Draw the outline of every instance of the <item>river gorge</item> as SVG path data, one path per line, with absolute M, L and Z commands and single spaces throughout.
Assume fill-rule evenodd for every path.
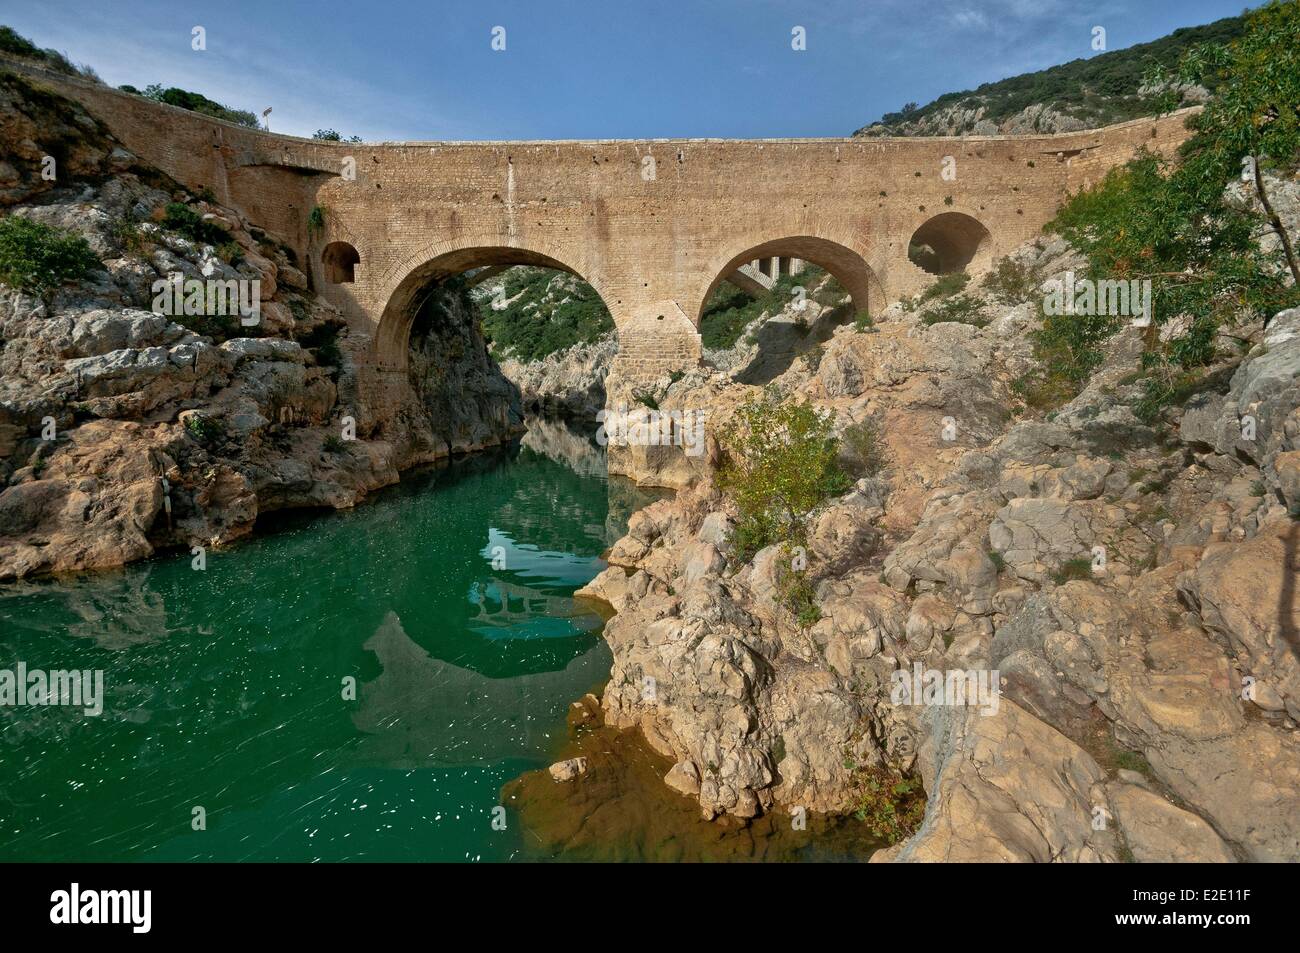
M 544 770 L 570 742 L 566 714 L 586 692 L 599 692 L 610 675 L 611 652 L 600 636 L 606 612 L 571 595 L 607 566 L 600 556 L 624 531 L 633 510 L 665 494 L 605 474 L 604 453 L 593 441 L 558 424 L 535 420 L 522 442 L 412 474 L 350 511 L 285 515 L 267 520 L 253 540 L 209 555 L 202 570 L 188 553 L 166 555 L 113 572 L 0 586 L 0 657 L 26 659 L 33 669 L 104 671 L 103 714 L 62 707 L 0 707 L 0 751 L 8 779 L 0 792 L 1 860 L 462 861 L 556 859 L 579 858 L 663 859 L 665 839 L 712 859 L 833 850 L 834 837 L 792 837 L 768 822 L 751 831 L 712 831 L 689 802 L 664 788 L 652 754 L 602 729 L 596 747 L 613 747 L 586 796 L 613 807 L 584 838 L 564 829 L 564 799 L 523 785 L 532 810 L 521 819 L 502 789 L 527 771 L 558 788 Z
M 6 773 L 3 854 L 8 859 L 211 859 L 216 860 L 507 859 L 524 849 L 516 824 L 494 832 L 491 821 L 502 784 L 527 769 L 543 766 L 564 737 L 566 708 L 608 678 L 610 653 L 600 638 L 601 615 L 570 596 L 602 568 L 601 553 L 620 532 L 639 491 L 603 479 L 603 460 L 574 470 L 528 447 L 477 455 L 415 476 L 349 512 L 285 517 L 246 544 L 209 555 L 202 572 L 187 553 L 161 557 L 112 573 L 9 586 L 0 591 L 0 655 L 48 668 L 105 670 L 105 711 L 91 731 L 81 710 L 0 707 Z M 206 811 L 206 832 L 192 830 L 195 807 Z

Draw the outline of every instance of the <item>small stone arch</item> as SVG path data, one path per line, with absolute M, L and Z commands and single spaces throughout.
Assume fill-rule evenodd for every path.
M 884 308 L 886 301 L 885 291 L 875 271 L 859 253 L 849 246 L 830 239 L 806 235 L 793 235 L 752 244 L 711 268 L 712 280 L 696 303 L 694 320 L 698 323 L 708 302 L 716 289 L 740 266 L 755 260 L 778 258 L 796 258 L 819 266 L 836 278 L 852 298 L 855 311 L 877 313 Z
M 929 274 L 941 275 L 986 267 L 991 259 L 992 236 L 988 229 L 974 217 L 960 212 L 946 212 L 930 217 L 912 233 L 908 243 L 908 259 Z
M 333 241 L 326 245 L 321 254 L 321 263 L 326 281 L 332 284 L 355 283 L 355 268 L 361 261 L 358 251 L 352 244 L 344 241 Z

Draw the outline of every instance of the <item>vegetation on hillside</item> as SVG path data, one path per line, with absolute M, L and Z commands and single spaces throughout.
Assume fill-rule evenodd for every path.
M 0 26 L 0 53 L 5 54 L 33 62 L 45 68 L 65 75 L 80 76 L 98 81 L 99 77 L 89 65 L 75 66 L 65 54 L 52 49 L 42 49 L 7 26 Z
M 161 223 L 164 227 L 176 232 L 192 241 L 215 246 L 227 245 L 233 241 L 232 235 L 225 229 L 209 221 L 205 221 L 197 211 L 184 203 L 172 202 L 165 207 L 163 219 Z
M 1180 29 L 1155 41 L 1080 59 L 1043 70 L 981 85 L 978 89 L 946 94 L 921 108 L 911 104 L 899 111 L 885 114 L 879 123 L 887 127 L 908 126 L 950 107 L 985 108 L 985 118 L 998 123 L 1035 104 L 1048 104 L 1091 125 L 1103 125 L 1159 112 L 1157 94 L 1139 94 L 1152 67 L 1173 68 L 1188 50 L 1200 44 L 1225 44 L 1239 37 L 1245 28 L 1245 15 L 1222 19 L 1206 25 Z M 1216 78 L 1207 75 L 1202 81 L 1213 91 Z
M 856 766 L 846 756 L 846 764 L 854 773 L 857 804 L 853 812 L 855 817 L 867 826 L 873 835 L 892 845 L 910 837 L 919 829 L 924 819 L 927 800 L 920 778 L 906 776 L 892 767 L 882 766 Z
M 1271 3 L 1250 15 L 1246 34 L 1227 46 L 1189 49 L 1178 70 L 1181 76 L 1213 75 L 1219 94 L 1193 124 L 1194 131 L 1176 164 L 1147 153 L 1110 172 L 1100 184 L 1071 198 L 1050 226 L 1086 255 L 1090 279 L 1151 280 L 1153 321 L 1142 362 L 1144 395 L 1134 410 L 1145 420 L 1154 421 L 1163 408 L 1193 394 L 1215 356 L 1219 329 L 1242 321 L 1261 320 L 1300 302 L 1297 286 L 1284 280 L 1296 264 L 1285 248 L 1265 253 L 1258 245 L 1259 215 L 1225 202 L 1224 189 L 1248 170 L 1247 176 L 1268 208 L 1260 167 L 1293 167 L 1300 147 L 1300 3 Z M 1102 344 L 1127 318 L 1110 315 L 1046 315 L 1034 346 L 1043 371 L 1017 382 L 1017 389 L 1031 404 L 1051 407 L 1075 395 L 1102 360 Z M 1160 327 L 1174 321 L 1175 331 L 1161 335 Z
M 165 88 L 158 84 L 151 84 L 142 91 L 131 85 L 125 85 L 118 87 L 123 91 L 143 96 L 154 101 L 164 103 L 251 128 L 259 128 L 259 123 L 254 113 L 250 111 L 231 108 L 216 102 L 198 93 L 174 87 Z
M 476 292 L 482 315 L 482 329 L 494 353 L 500 356 L 512 356 L 523 362 L 535 361 L 578 344 L 591 343 L 614 329 L 613 319 L 601 298 L 591 286 L 577 277 L 547 268 L 520 266 L 505 271 L 498 286 L 478 286 L 486 292 L 496 291 L 493 297 L 508 304 L 500 310 L 495 309 Z

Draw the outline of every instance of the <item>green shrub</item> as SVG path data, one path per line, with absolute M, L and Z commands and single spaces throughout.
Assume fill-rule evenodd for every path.
M 944 322 L 962 323 L 982 328 L 989 322 L 981 313 L 981 306 L 979 301 L 964 294 L 957 294 L 927 308 L 921 318 L 923 324 L 928 326 Z
M 955 295 L 964 290 L 970 279 L 969 273 L 961 272 L 954 272 L 938 277 L 919 297 L 918 304 L 923 305 L 931 301 L 944 299 Z
M 66 282 L 79 280 L 102 265 L 84 238 L 53 227 L 18 216 L 11 215 L 0 218 L 0 281 L 11 287 L 42 296 Z
M 1038 270 L 1010 257 L 1004 257 L 986 274 L 982 282 L 982 287 L 992 295 L 996 300 L 1005 305 L 1014 305 L 1033 300 L 1037 295 L 1042 279 Z
M 342 354 L 337 342 L 340 329 L 337 325 L 324 323 L 315 327 L 300 339 L 299 344 L 313 352 L 318 365 L 325 367 L 339 367 L 342 363 Z M 298 309 L 293 309 L 297 316 Z
M 250 111 L 230 108 L 207 98 L 201 94 L 174 87 L 164 88 L 159 84 L 150 84 L 140 95 L 153 100 L 251 128 L 259 128 L 259 123 L 256 116 Z M 132 88 L 127 91 L 137 92 Z
M 720 436 L 727 455 L 718 477 L 720 486 L 738 508 L 737 557 L 746 562 L 759 549 L 777 542 L 803 543 L 807 518 L 822 501 L 847 489 L 850 481 L 837 462 L 839 447 L 829 416 L 818 412 L 808 403 L 785 397 L 775 387 L 769 387 L 745 401 Z
M 843 432 L 840 439 L 841 456 L 846 472 L 857 478 L 876 476 L 884 467 L 886 462 L 883 442 L 880 437 L 878 426 L 874 420 L 868 418 L 849 425 Z
M 322 446 L 323 451 L 330 454 L 350 453 L 350 449 L 347 442 L 343 440 L 339 435 L 331 434 L 325 437 Z
M 874 327 L 874 323 L 867 311 L 861 311 L 856 314 L 853 324 L 856 332 L 861 333 L 869 331 Z
M 244 250 L 236 241 L 229 241 L 222 244 L 216 248 L 216 254 L 219 259 L 232 266 L 237 266 L 245 260 Z
M 227 230 L 209 221 L 204 221 L 197 211 L 184 203 L 174 202 L 166 206 L 162 223 L 163 227 L 173 231 L 194 242 L 218 247 L 233 243 L 233 237 Z
M 781 604 L 791 612 L 802 627 L 807 628 L 821 619 L 821 612 L 816 602 L 816 588 L 812 582 L 806 569 L 794 569 L 792 565 L 793 554 L 791 548 L 788 544 L 783 550 L 783 557 L 778 564 L 776 576 L 777 596 Z
M 150 244 L 145 238 L 138 223 L 132 219 L 124 217 L 114 222 L 111 228 L 111 233 L 114 239 L 128 252 L 141 252 Z
M 186 418 L 185 429 L 190 436 L 200 443 L 207 445 L 217 441 L 224 437 L 224 428 L 218 420 L 195 412 Z
M 319 140 L 337 142 L 344 141 L 340 133 L 332 129 L 319 129 L 314 133 L 312 138 Z M 362 141 L 359 137 L 354 135 L 348 138 L 346 142 L 359 143 Z
M 308 215 L 307 224 L 309 234 L 315 235 L 323 231 L 325 224 L 325 207 L 318 204 L 313 206 Z

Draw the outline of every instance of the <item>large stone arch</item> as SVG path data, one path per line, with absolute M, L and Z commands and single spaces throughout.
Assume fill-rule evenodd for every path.
M 755 236 L 750 236 L 731 246 L 728 252 L 714 260 L 707 271 L 707 282 L 690 301 L 690 312 L 697 325 L 707 302 L 720 284 L 741 265 L 756 259 L 779 257 L 799 258 L 822 268 L 835 277 L 850 295 L 856 310 L 875 314 L 884 309 L 887 299 L 881 277 L 882 269 L 869 263 L 870 248 L 856 250 L 849 242 L 806 234 L 755 240 Z
M 405 369 L 407 362 L 410 330 L 417 308 L 417 296 L 432 282 L 482 267 L 525 265 L 550 268 L 574 274 L 591 284 L 610 310 L 617 329 L 621 318 L 612 306 L 600 274 L 591 274 L 560 259 L 549 249 L 501 243 L 499 239 L 468 238 L 428 244 L 388 269 L 378 282 L 378 299 L 383 305 L 373 343 L 374 356 L 381 366 L 397 370 Z
M 930 216 L 915 227 L 908 240 L 909 259 L 920 268 L 932 274 L 946 274 L 967 270 L 983 270 L 991 264 L 993 245 L 993 236 L 987 227 L 975 217 L 964 212 L 950 211 Z M 926 246 L 932 251 L 924 264 L 912 258 L 910 249 L 917 245 Z

